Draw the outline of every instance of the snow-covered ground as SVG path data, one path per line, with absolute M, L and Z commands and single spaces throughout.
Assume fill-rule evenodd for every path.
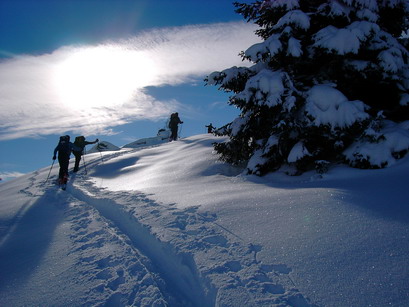
M 321 178 L 312 172 L 293 178 L 279 172 L 262 178 L 242 175 L 240 170 L 218 161 L 210 144 L 221 139 L 208 135 L 199 135 L 173 142 L 142 148 L 124 148 L 118 151 L 93 153 L 86 156 L 87 174 L 83 168 L 76 174 L 72 174 L 66 192 L 55 185 L 58 168 L 55 164 L 47 181 L 50 166 L 0 185 L 0 306 L 242 306 L 409 306 L 409 191 L 408 187 L 409 157 L 387 169 L 377 170 L 360 170 L 339 166 L 331 169 Z

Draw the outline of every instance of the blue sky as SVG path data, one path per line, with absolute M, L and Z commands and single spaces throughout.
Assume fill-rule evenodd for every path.
M 84 135 L 90 140 L 97 138 L 121 146 L 140 138 L 156 135 L 158 129 L 163 128 L 170 113 L 177 110 L 183 122 L 182 137 L 206 132 L 205 126 L 211 122 L 216 126 L 221 126 L 231 121 L 239 112 L 227 104 L 228 94 L 218 91 L 216 87 L 205 85 L 203 80 L 209 73 L 238 65 L 245 65 L 237 54 L 259 41 L 254 34 L 255 26 L 246 23 L 235 11 L 231 0 L 194 1 L 190 0 L 148 0 L 144 1 L 100 0 L 1 0 L 0 7 L 0 177 L 6 178 L 13 173 L 26 173 L 51 164 L 52 153 L 60 135 L 68 134 L 73 138 L 78 135 Z

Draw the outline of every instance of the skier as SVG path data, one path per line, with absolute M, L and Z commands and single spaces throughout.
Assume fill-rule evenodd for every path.
M 207 129 L 208 127 L 208 133 L 212 133 L 215 127 L 212 125 L 212 123 L 210 123 L 210 124 L 205 126 Z
M 77 148 L 78 149 L 73 149 L 73 153 L 75 157 L 75 163 L 74 167 L 73 172 L 77 172 L 79 170 L 79 166 L 81 159 L 81 158 L 84 153 L 84 149 L 86 145 L 90 144 L 94 144 L 100 141 L 97 138 L 94 142 L 90 142 L 86 141 L 84 136 L 79 136 L 75 138 L 74 144 Z
M 178 124 L 183 124 L 183 123 L 180 119 L 177 112 L 176 112 L 172 114 L 171 115 L 169 123 L 169 127 L 171 130 L 171 132 L 170 141 L 175 140 L 177 140 L 178 135 Z
M 75 147 L 76 150 L 76 146 L 72 143 L 70 141 L 70 136 L 68 135 L 64 135 L 66 136 L 61 136 L 58 144 L 54 150 L 53 160 L 56 160 L 56 155 L 58 151 L 58 160 L 60 168 L 59 171 L 59 177 L 58 184 L 63 185 L 63 189 L 64 189 L 68 179 L 68 169 L 70 156 L 71 152 Z

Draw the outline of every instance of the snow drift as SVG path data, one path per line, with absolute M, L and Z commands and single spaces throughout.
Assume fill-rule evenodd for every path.
M 50 305 L 71 306 L 293 306 L 405 306 L 409 304 L 408 286 L 409 220 L 407 178 L 409 159 L 404 158 L 386 170 L 361 170 L 338 166 L 321 175 L 309 172 L 297 177 L 290 177 L 278 172 L 262 178 L 243 175 L 242 170 L 218 161 L 212 150 L 212 143 L 224 140 L 210 135 L 200 135 L 152 147 L 100 152 L 87 155 L 87 176 L 83 170 L 72 174 L 66 191 L 62 191 L 54 183 L 57 177 L 58 167 L 52 169 L 50 178 L 46 181 L 50 166 L 0 185 L 0 306 Z

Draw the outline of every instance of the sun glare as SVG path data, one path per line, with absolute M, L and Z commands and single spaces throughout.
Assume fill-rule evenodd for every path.
M 57 94 L 63 104 L 72 107 L 80 109 L 87 109 L 95 107 L 111 107 L 122 104 L 130 100 L 135 91 L 149 85 L 155 76 L 156 71 L 154 62 L 150 59 L 148 55 L 140 51 L 130 50 L 115 46 L 100 46 L 73 50 L 62 62 L 58 64 L 54 74 L 54 80 Z

